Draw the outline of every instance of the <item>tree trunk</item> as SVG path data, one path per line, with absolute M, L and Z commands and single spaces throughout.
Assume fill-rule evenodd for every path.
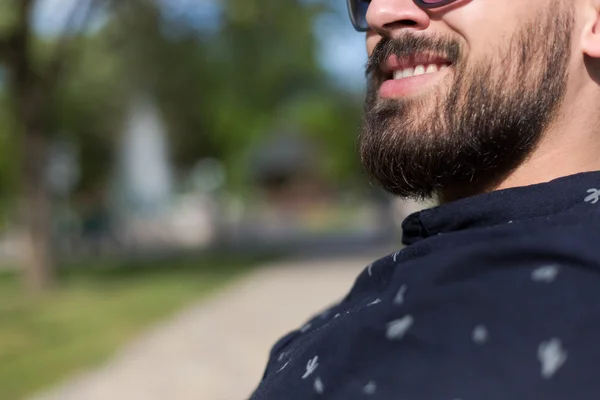
M 51 245 L 52 230 L 51 215 L 51 199 L 46 185 L 45 172 L 48 145 L 46 137 L 42 133 L 27 129 L 24 133 L 21 153 L 23 194 L 24 206 L 25 240 L 23 266 L 24 278 L 27 288 L 34 293 L 42 292 L 52 287 L 55 282 L 55 273 Z
M 49 140 L 47 119 L 50 97 L 47 90 L 47 82 L 34 71 L 31 50 L 31 36 L 30 15 L 33 4 L 33 0 L 18 0 L 18 23 L 10 40 L 7 52 L 7 64 L 10 75 L 9 85 L 15 113 L 15 118 L 20 136 L 20 167 L 21 192 L 25 242 L 22 268 L 26 286 L 34 293 L 50 288 L 54 282 L 55 277 L 50 243 L 51 235 L 50 195 L 46 183 L 46 174 Z
M 20 170 L 21 194 L 23 209 L 24 236 L 25 242 L 23 260 L 24 281 L 28 289 L 34 293 L 43 291 L 50 288 L 54 283 L 55 278 L 51 245 L 52 226 L 51 221 L 51 198 L 47 184 L 46 175 L 48 156 L 49 136 L 45 130 L 48 129 L 46 122 L 48 98 L 38 85 L 33 74 L 24 73 L 16 75 L 26 79 L 15 81 L 14 91 L 16 114 L 21 136 L 20 145 Z

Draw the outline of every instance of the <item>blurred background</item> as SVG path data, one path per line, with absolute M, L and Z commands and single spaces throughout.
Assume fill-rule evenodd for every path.
M 246 398 L 260 379 L 270 345 L 288 331 L 299 327 L 306 318 L 343 296 L 360 270 L 373 260 L 399 248 L 401 219 L 423 206 L 396 201 L 369 184 L 355 152 L 364 92 L 365 38 L 351 29 L 342 0 L 0 0 L 0 399 L 190 399 L 229 400 Z

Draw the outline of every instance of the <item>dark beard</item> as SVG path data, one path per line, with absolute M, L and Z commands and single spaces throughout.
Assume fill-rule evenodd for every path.
M 556 115 L 566 91 L 573 22 L 572 11 L 565 6 L 549 7 L 542 17 L 514 35 L 506 50 L 493 59 L 470 68 L 462 61 L 460 44 L 447 37 L 416 37 L 410 34 L 398 39 L 382 38 L 370 59 L 367 74 L 369 82 L 365 107 L 365 118 L 360 140 L 361 160 L 369 175 L 387 191 L 400 197 L 422 199 L 433 197 L 439 190 L 483 187 L 504 177 L 524 161 L 538 145 L 545 131 Z M 418 99 L 387 100 L 379 98 L 378 89 L 384 79 L 381 75 L 381 64 L 391 55 L 403 55 L 427 51 L 444 54 L 452 63 L 451 71 L 453 83 L 445 95 L 441 92 Z

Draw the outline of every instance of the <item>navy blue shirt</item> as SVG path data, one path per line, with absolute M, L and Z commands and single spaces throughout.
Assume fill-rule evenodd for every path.
M 476 196 L 411 215 L 403 224 L 405 248 L 366 267 L 347 296 L 338 304 L 307 322 L 303 327 L 280 340 L 274 347 L 262 381 L 251 400 L 299 400 L 316 399 L 339 400 L 377 399 L 384 400 L 600 400 L 600 171 L 562 178 L 548 183 L 499 191 Z

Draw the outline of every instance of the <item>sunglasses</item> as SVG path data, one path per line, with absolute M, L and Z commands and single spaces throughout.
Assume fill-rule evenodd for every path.
M 362 32 L 367 31 L 369 28 L 366 18 L 367 10 L 372 0 L 347 0 L 348 11 L 349 11 L 351 21 L 355 29 Z M 413 0 L 420 8 L 434 8 L 443 6 L 451 3 L 457 0 Z

